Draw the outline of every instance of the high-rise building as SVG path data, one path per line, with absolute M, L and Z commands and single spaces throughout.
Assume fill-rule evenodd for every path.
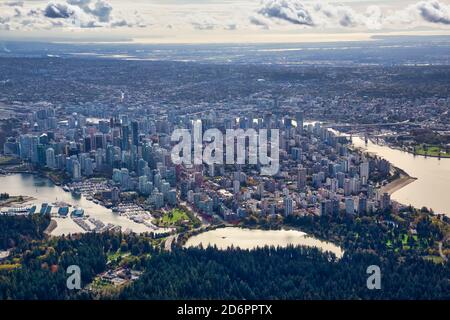
M 369 162 L 364 162 L 360 164 L 360 176 L 362 180 L 363 184 L 366 184 L 369 178 Z
M 137 170 L 138 176 L 146 175 L 145 174 L 145 170 L 148 166 L 148 163 L 142 158 L 138 160 Z
M 105 136 L 101 133 L 96 133 L 94 136 L 95 148 L 98 149 L 102 149 L 106 147 L 106 143 Z
M 85 158 L 83 162 L 84 163 L 83 168 L 84 175 L 89 176 L 93 175 L 93 167 L 94 169 L 93 159 L 89 158 Z
M 380 206 L 382 210 L 384 210 L 389 209 L 391 205 L 391 201 L 390 196 L 388 193 L 384 193 L 381 197 L 380 202 Z
M 297 111 L 299 112 L 296 112 L 297 131 L 300 134 L 302 132 L 304 123 L 303 112 L 301 111 Z
M 121 146 L 122 150 L 128 150 L 130 146 L 129 143 L 130 134 L 129 131 L 129 126 L 125 124 L 121 126 Z
M 283 204 L 284 202 L 284 215 L 287 216 L 292 215 L 293 213 L 293 209 L 294 203 L 293 199 L 289 196 L 286 196 L 284 199 Z
M 31 136 L 31 161 L 32 163 L 37 164 L 39 161 L 38 149 L 39 139 L 37 136 Z
M 355 212 L 354 201 L 352 197 L 348 197 L 346 198 L 345 199 L 345 205 L 346 213 L 349 214 L 354 214 Z
M 358 202 L 358 213 L 361 214 L 365 214 L 367 211 L 367 198 L 364 196 L 360 196 Z
M 233 183 L 233 192 L 236 196 L 240 191 L 240 184 L 239 180 L 234 180 Z
M 163 207 L 164 205 L 164 195 L 160 192 L 153 192 L 151 197 L 151 201 L 156 209 L 159 209 Z
M 40 167 L 44 167 L 46 164 L 46 146 L 42 144 L 38 144 L 37 147 L 37 163 Z
M 114 204 L 115 203 L 119 201 L 120 194 L 120 192 L 119 188 L 115 187 L 111 190 L 111 200 Z
M 132 136 L 132 142 L 134 146 L 138 146 L 139 144 L 139 123 L 137 121 L 133 121 L 131 122 Z
M 331 215 L 333 212 L 333 205 L 332 201 L 327 199 L 328 200 L 323 200 L 321 203 L 320 211 L 320 215 L 323 216 Z
M 349 196 L 351 193 L 351 186 L 350 179 L 345 179 L 344 182 L 344 194 L 345 196 Z
M 92 140 L 91 136 L 85 136 L 84 139 L 84 152 L 89 152 L 93 149 L 92 146 Z
M 48 148 L 46 151 L 46 166 L 51 169 L 56 169 L 55 153 L 53 148 Z
M 19 155 L 19 144 L 14 137 L 8 137 L 6 142 L 4 144 L 4 154 L 7 155 Z
M 77 181 L 81 179 L 81 166 L 79 161 L 77 160 L 73 160 L 72 163 L 72 176 L 73 180 Z
M 177 204 L 176 191 L 175 189 L 171 189 L 168 193 L 167 196 L 167 200 L 169 205 L 174 206 Z

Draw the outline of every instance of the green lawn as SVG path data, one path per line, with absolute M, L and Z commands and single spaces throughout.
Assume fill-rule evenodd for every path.
M 154 219 L 153 223 L 161 227 L 175 227 L 183 229 L 190 229 L 199 227 L 201 225 L 201 221 L 190 212 L 183 208 L 175 208 L 168 212 L 163 212 L 159 214 L 155 215 L 155 219 Z
M 178 221 L 189 220 L 189 218 L 187 214 L 183 211 L 179 209 L 174 209 L 169 212 L 164 214 L 162 217 L 162 222 L 166 224 L 172 225 L 178 222 Z
M 415 150 L 416 154 L 420 155 L 424 155 L 438 157 L 438 156 L 445 157 L 450 157 L 450 153 L 446 153 L 444 149 L 438 146 L 426 145 L 421 144 L 423 145 L 420 145 L 416 146 Z
M 112 263 L 117 262 L 118 259 L 120 258 L 124 258 L 130 255 L 130 252 L 122 252 L 119 250 L 113 253 L 112 252 L 108 253 L 107 258 L 108 263 Z

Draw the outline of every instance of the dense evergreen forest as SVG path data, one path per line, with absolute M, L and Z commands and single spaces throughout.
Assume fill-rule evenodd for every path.
M 199 249 L 180 250 L 170 253 L 162 253 L 147 262 L 145 275 L 134 284 L 124 289 L 119 298 L 124 299 L 446 299 L 450 299 L 449 265 L 438 265 L 419 258 L 408 258 L 401 262 L 395 255 L 387 259 L 381 259 L 372 254 L 362 254 L 346 255 L 339 261 L 314 249 L 288 248 L 280 249 L 268 248 L 251 251 L 231 250 L 223 252 L 210 248 L 205 250 Z M 371 265 L 379 265 L 382 271 L 382 290 L 369 290 L 366 285 L 367 277 L 366 268 Z
M 80 267 L 82 287 L 84 287 L 92 281 L 96 275 L 106 270 L 108 261 L 108 253 L 120 251 L 130 253 L 134 258 L 127 261 L 133 268 L 139 268 L 143 265 L 148 253 L 155 252 L 150 244 L 151 239 L 144 236 L 137 236 L 133 234 L 125 235 L 121 233 L 105 233 L 101 234 L 89 233 L 88 234 L 54 238 L 44 241 L 31 241 L 14 249 L 9 260 L 0 265 L 0 299 L 77 299 L 89 297 L 86 291 L 69 290 L 66 285 L 68 275 L 66 271 L 69 266 L 76 265 Z
M 296 224 L 307 230 L 314 229 L 316 234 L 337 239 L 348 239 L 342 243 L 346 251 L 342 258 L 338 259 L 332 254 L 309 248 L 266 248 L 250 251 L 236 249 L 221 251 L 214 248 L 200 249 L 186 249 L 176 248 L 170 252 L 162 250 L 162 239 L 157 239 L 151 234 L 97 233 L 46 238 L 41 231 L 48 222 L 48 217 L 31 216 L 11 218 L 2 217 L 2 241 L 7 238 L 6 245 L 15 244 L 8 258 L 0 262 L 0 299 L 450 299 L 450 263 L 423 258 L 430 241 L 441 236 L 439 232 L 429 220 L 422 218 L 417 221 L 418 238 L 409 242 L 395 241 L 404 230 L 400 227 L 393 231 L 385 224 L 369 224 L 359 220 L 351 221 L 330 220 L 326 221 L 300 218 L 287 221 L 292 225 Z M 98 282 L 98 274 L 121 267 L 142 272 L 140 278 L 114 290 L 93 290 L 92 284 Z M 66 271 L 69 265 L 80 265 L 82 290 L 69 290 L 66 285 L 68 275 Z M 381 270 L 381 290 L 369 290 L 366 285 L 369 265 L 378 265 Z
M 44 232 L 50 222 L 50 216 L 46 215 L 35 214 L 31 216 L 14 216 L 0 215 L 0 250 L 2 250 L 17 246 L 27 242 L 33 239 L 42 239 L 44 235 Z

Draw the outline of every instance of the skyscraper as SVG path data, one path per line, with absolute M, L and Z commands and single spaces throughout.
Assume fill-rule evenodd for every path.
M 296 112 L 297 131 L 299 133 L 301 133 L 303 129 L 304 121 L 303 116 L 303 112 L 301 111 L 297 111 L 299 112 Z
M 134 146 L 138 146 L 139 144 L 139 123 L 137 121 L 133 121 L 131 122 L 132 136 L 132 142 Z
M 346 198 L 345 199 L 345 205 L 346 213 L 349 214 L 355 214 L 354 201 L 352 197 L 348 197 Z
M 72 176 L 75 181 L 77 181 L 81 179 L 81 166 L 79 161 L 78 160 L 74 160 L 72 163 Z
M 122 150 L 128 150 L 129 148 L 129 126 L 127 125 L 122 125 L 121 130 L 121 146 Z
M 366 184 L 368 180 L 369 176 L 369 164 L 368 162 L 364 162 L 360 164 L 360 176 L 363 183 L 364 184 Z
M 321 202 L 320 213 L 321 216 L 331 215 L 333 212 L 333 205 L 332 201 L 327 199 L 328 200 L 324 200 Z
M 46 166 L 51 169 L 55 169 L 56 167 L 55 157 L 55 153 L 53 148 L 48 148 L 46 151 Z
M 391 202 L 390 195 L 388 193 L 384 193 L 381 197 L 380 201 L 380 205 L 381 209 L 385 210 L 391 207 Z
M 292 198 L 290 196 L 286 196 L 284 199 L 284 215 L 287 216 L 292 215 L 293 213 L 293 206 L 294 202 Z
M 358 206 L 358 213 L 361 214 L 365 214 L 367 211 L 367 198 L 365 196 L 361 196 L 359 197 Z

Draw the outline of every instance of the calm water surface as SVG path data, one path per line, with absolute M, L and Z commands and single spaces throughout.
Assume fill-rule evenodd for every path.
M 254 249 L 258 247 L 271 246 L 275 246 L 286 247 L 287 245 L 316 247 L 324 251 L 329 251 L 335 254 L 339 259 L 344 254 L 341 248 L 331 243 L 322 241 L 309 236 L 305 233 L 294 230 L 260 230 L 246 229 L 231 227 L 226 227 L 204 232 L 190 238 L 186 242 L 185 247 L 198 247 L 201 243 L 203 247 L 207 247 L 208 245 L 215 246 L 219 249 L 223 250 L 232 246 L 244 249 Z
M 395 166 L 402 169 L 411 176 L 418 179 L 403 188 L 395 192 L 392 196 L 393 199 L 401 203 L 408 205 L 410 204 L 417 208 L 425 206 L 432 209 L 438 213 L 444 213 L 450 216 L 450 159 L 441 159 L 430 157 L 426 158 L 422 156 L 418 156 L 382 145 L 378 145 L 369 141 L 367 146 L 362 138 L 353 136 L 352 141 L 354 145 L 384 158 L 389 161 Z
M 86 214 L 101 221 L 106 224 L 111 223 L 115 225 L 121 226 L 123 231 L 127 229 L 137 232 L 152 231 L 144 225 L 136 223 L 124 217 L 117 215 L 110 210 L 100 205 L 88 200 L 83 196 L 79 198 L 74 198 L 70 192 L 65 192 L 61 187 L 57 186 L 49 179 L 30 174 L 14 174 L 12 175 L 0 176 L 0 193 L 8 193 L 15 196 L 21 195 L 26 196 L 30 196 L 36 199 L 26 205 L 36 204 L 38 211 L 42 203 L 52 203 L 61 201 L 70 204 L 74 207 L 80 207 L 84 209 Z M 52 235 L 59 235 L 78 232 L 83 232 L 83 230 L 69 218 L 54 218 L 57 222 L 58 226 L 52 233 Z

